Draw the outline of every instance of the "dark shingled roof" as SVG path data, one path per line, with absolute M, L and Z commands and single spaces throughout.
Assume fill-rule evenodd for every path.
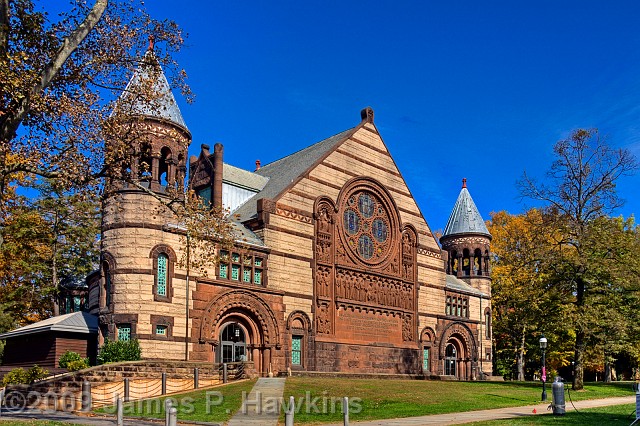
M 446 274 L 446 283 L 445 287 L 454 291 L 460 291 L 480 296 L 486 296 L 482 292 L 476 289 L 468 284 L 462 280 L 452 275 Z
M 491 236 L 466 186 L 462 188 L 443 233 L 443 237 L 456 234 L 463 234 L 470 233 Z
M 54 331 L 69 332 L 87 334 L 97 333 L 98 329 L 98 320 L 97 316 L 84 312 L 76 312 L 57 316 L 40 321 L 17 329 L 0 335 L 0 339 L 4 339 L 19 336 Z
M 186 125 L 166 77 L 151 48 L 146 53 L 140 65 L 134 73 L 121 96 L 121 99 L 125 99 L 130 96 L 136 96 L 136 86 L 140 85 L 151 78 L 155 78 L 153 89 L 153 93 L 160 94 L 159 98 L 153 100 L 153 105 L 151 105 L 139 96 L 135 99 L 130 107 L 132 113 L 168 121 L 187 129 Z M 154 66 L 157 72 L 151 72 Z
M 239 221 L 243 222 L 257 216 L 257 200 L 262 198 L 273 199 L 280 195 L 285 188 L 301 176 L 318 161 L 331 151 L 335 146 L 347 139 L 359 128 L 355 127 L 312 145 L 306 148 L 281 159 L 266 165 L 258 170 L 254 173 L 270 178 L 262 190 L 237 209 L 234 213 Z

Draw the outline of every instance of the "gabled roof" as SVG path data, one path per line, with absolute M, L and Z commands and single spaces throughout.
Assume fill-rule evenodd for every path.
M 447 274 L 446 277 L 446 283 L 445 288 L 454 291 L 459 291 L 469 293 L 475 295 L 482 296 L 486 296 L 485 294 L 473 287 L 468 284 L 462 280 L 459 279 L 455 276 Z
M 268 177 L 264 176 L 224 163 L 223 166 L 223 183 L 227 183 L 236 186 L 254 191 L 259 191 L 263 189 L 269 179 Z
M 150 46 L 128 84 L 120 97 L 119 104 L 126 100 L 132 104 L 127 105 L 128 113 L 161 119 L 178 125 L 187 130 L 187 127 L 165 75 L 154 53 L 152 46 Z M 153 94 L 157 94 L 158 98 L 151 101 L 140 95 L 140 93 L 149 92 Z M 154 80 L 150 91 L 141 87 L 149 84 L 150 79 Z
M 481 234 L 491 236 L 466 186 L 466 179 L 463 179 L 463 186 L 455 204 L 443 233 L 443 237 L 458 234 Z
M 98 318 L 94 315 L 84 312 L 75 312 L 73 313 L 57 316 L 28 325 L 0 335 L 0 339 L 4 339 L 19 336 L 53 331 L 68 332 L 87 334 L 97 333 L 98 329 Z
M 335 147 L 342 142 L 350 137 L 358 128 L 358 126 L 326 139 L 281 159 L 266 165 L 254 172 L 269 179 L 264 188 L 236 210 L 234 213 L 241 223 L 252 218 L 257 214 L 257 200 L 262 198 L 273 199 L 279 195 L 291 184 L 306 173 L 309 169 L 326 155 Z

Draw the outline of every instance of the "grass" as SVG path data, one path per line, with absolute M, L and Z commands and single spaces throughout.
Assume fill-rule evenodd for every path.
M 82 425 L 67 423 L 68 422 L 49 421 L 29 420 L 23 421 L 13 420 L 7 421 L 9 420 L 2 420 L 0 417 L 0 423 L 3 426 L 80 426 Z
M 241 408 L 243 392 L 249 393 L 257 380 L 249 380 L 213 388 L 203 391 L 196 391 L 168 397 L 160 397 L 123 404 L 123 412 L 125 417 L 164 418 L 164 400 L 172 397 L 174 407 L 178 409 L 178 419 L 211 422 L 226 422 Z M 114 407 L 106 407 L 96 411 L 111 414 L 116 413 Z
M 540 402 L 541 388 L 540 383 L 522 382 L 465 382 L 353 379 L 317 378 L 294 377 L 287 379 L 284 394 L 286 401 L 292 394 L 296 399 L 295 423 L 316 423 L 341 422 L 342 414 L 339 398 L 347 395 L 353 402 L 350 407 L 350 420 L 357 421 L 407 417 L 527 405 Z M 631 383 L 602 384 L 587 383 L 584 391 L 570 393 L 573 400 L 580 400 L 632 395 Z
M 621 405 L 580 410 L 580 412 L 570 411 L 564 416 L 559 416 L 547 415 L 522 418 L 471 423 L 469 426 L 509 426 L 507 425 L 522 426 L 554 425 L 573 426 L 585 426 L 622 425 L 627 426 L 632 423 L 635 418 L 633 414 L 635 410 L 635 404 L 629 404 L 625 405 Z
M 350 420 L 355 421 L 385 419 L 528 405 L 540 403 L 541 387 L 539 383 L 523 382 L 469 382 L 334 378 L 314 377 L 291 377 L 286 380 L 284 398 L 287 403 L 290 396 L 294 396 L 296 405 L 295 424 L 340 423 L 342 419 L 341 398 L 347 395 L 350 399 Z M 207 391 L 200 391 L 174 396 L 180 420 L 223 422 L 228 420 L 241 408 L 243 392 L 249 393 L 256 380 L 230 384 L 212 389 L 219 393 L 207 395 Z M 586 383 L 584 391 L 570 393 L 574 401 L 581 400 L 634 395 L 630 383 Z M 164 418 L 164 398 L 156 398 L 124 405 L 125 416 Z M 112 407 L 100 411 L 113 413 Z M 597 413 L 605 412 L 604 408 Z

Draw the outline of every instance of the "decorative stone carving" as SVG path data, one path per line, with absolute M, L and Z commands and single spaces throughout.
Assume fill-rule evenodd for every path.
M 329 310 L 327 304 L 322 304 L 318 306 L 316 313 L 316 329 L 318 334 L 331 334 L 331 321 L 329 315 Z

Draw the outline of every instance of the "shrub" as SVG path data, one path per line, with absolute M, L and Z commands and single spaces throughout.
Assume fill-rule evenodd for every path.
M 28 382 L 27 372 L 21 368 L 17 368 L 10 371 L 4 376 L 3 381 L 3 386 L 14 384 L 27 384 Z
M 66 368 L 71 372 L 81 370 L 89 367 L 88 359 L 84 358 L 86 359 L 81 359 L 68 362 Z
M 35 365 L 26 371 L 21 368 L 17 368 L 12 370 L 5 375 L 3 379 L 3 385 L 5 386 L 13 384 L 30 384 L 36 381 L 44 378 L 48 376 L 48 371 L 42 368 L 37 365 Z
M 136 361 L 141 359 L 141 350 L 137 338 L 129 341 L 105 341 L 104 345 L 101 347 L 98 356 L 98 364 L 127 361 Z
M 74 361 L 78 361 L 82 360 L 81 356 L 77 353 L 72 351 L 66 351 L 59 359 L 59 367 L 62 368 L 68 368 L 69 363 Z

